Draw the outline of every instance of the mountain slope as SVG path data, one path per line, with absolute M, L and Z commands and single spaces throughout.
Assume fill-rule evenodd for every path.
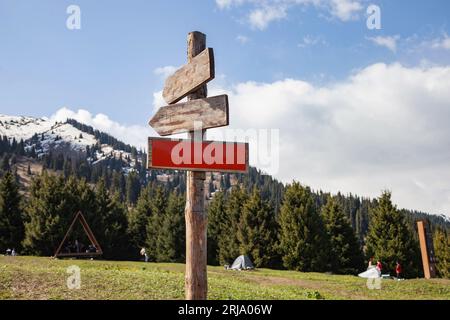
M 96 150 L 89 159 L 91 163 L 95 164 L 101 161 L 109 158 L 122 159 L 131 159 L 131 153 L 123 150 L 116 149 L 112 146 L 101 142 L 95 135 L 82 130 L 74 125 L 75 121 L 59 122 L 55 122 L 45 118 L 37 118 L 21 116 L 14 116 L 0 115 L 0 136 L 6 136 L 10 140 L 14 139 L 18 142 L 23 139 L 25 150 L 29 151 L 33 148 L 38 158 L 39 158 L 53 151 L 61 151 L 67 153 L 70 151 L 77 152 L 88 152 L 90 148 Z

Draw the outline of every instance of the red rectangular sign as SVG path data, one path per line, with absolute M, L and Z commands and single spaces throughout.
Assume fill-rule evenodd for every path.
M 215 172 L 231 172 L 248 173 L 248 143 L 229 142 L 207 141 L 195 142 L 191 140 L 155 138 L 151 137 L 148 142 L 148 169 L 168 169 Z

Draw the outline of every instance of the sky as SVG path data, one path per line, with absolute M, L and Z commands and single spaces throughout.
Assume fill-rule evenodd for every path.
M 146 137 L 157 134 L 147 125 L 148 120 L 164 102 L 161 96 L 165 78 L 186 62 L 186 37 L 188 32 L 198 30 L 207 34 L 207 45 L 215 49 L 216 79 L 209 84 L 209 95 L 227 93 L 230 99 L 230 129 L 250 130 L 254 134 L 249 139 L 251 147 L 250 162 L 284 182 L 299 181 L 317 190 L 358 194 L 367 197 L 378 197 L 383 189 L 392 191 L 394 201 L 399 207 L 450 215 L 450 2 L 446 0 L 372 0 L 204 0 L 186 1 L 164 0 L 95 1 L 83 0 L 0 0 L 0 114 L 45 117 L 60 120 L 71 117 L 92 125 L 134 145 L 145 147 Z M 67 28 L 72 12 L 66 12 L 72 4 L 80 9 L 80 29 Z M 373 5 L 379 8 L 380 28 L 369 28 L 373 19 Z M 226 136 L 224 129 L 213 129 L 207 136 L 220 139 Z M 267 140 L 271 147 L 269 157 L 265 156 Z

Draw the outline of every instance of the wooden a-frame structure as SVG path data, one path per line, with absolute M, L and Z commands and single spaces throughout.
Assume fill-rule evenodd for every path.
M 99 256 L 103 254 L 100 244 L 97 241 L 93 233 L 88 224 L 81 211 L 79 211 L 75 216 L 67 232 L 64 237 L 55 253 L 54 258 L 71 257 L 88 257 Z M 66 240 L 68 236 L 72 230 L 77 220 L 79 220 L 82 225 L 85 232 L 91 242 L 96 248 L 96 252 L 77 252 L 65 253 L 61 251 Z

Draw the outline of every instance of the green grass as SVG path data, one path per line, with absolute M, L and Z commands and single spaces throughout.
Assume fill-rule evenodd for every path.
M 0 257 L 0 299 L 169 299 L 184 299 L 184 264 L 177 264 L 78 260 L 58 260 L 40 257 Z M 370 299 L 450 299 L 450 280 L 438 279 L 429 280 L 419 279 L 401 281 L 383 280 L 381 290 L 371 290 L 367 288 L 365 280 L 354 276 L 346 276 L 261 269 L 246 272 L 228 271 L 220 267 L 208 267 L 208 299 Z M 66 285 L 67 277 L 66 268 L 71 265 L 78 265 L 81 269 L 81 289 L 69 290 Z

